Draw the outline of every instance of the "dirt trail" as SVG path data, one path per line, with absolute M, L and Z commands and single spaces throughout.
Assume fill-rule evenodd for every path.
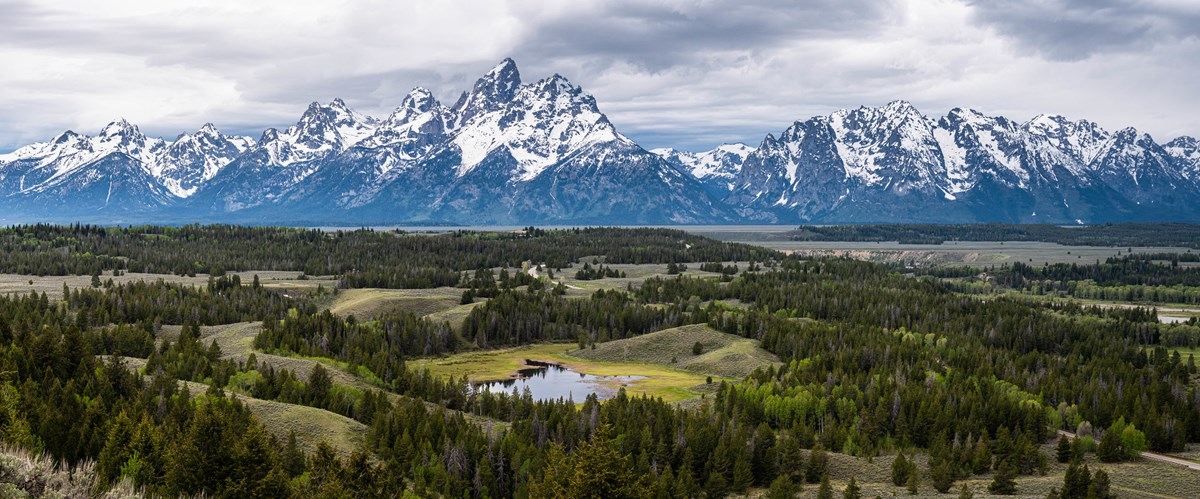
M 1145 459 L 1157 461 L 1185 467 L 1196 471 L 1200 471 L 1200 463 L 1153 452 L 1143 452 L 1139 455 Z M 1076 438 L 1076 434 L 1062 430 L 1057 430 L 1057 434 L 1072 438 Z

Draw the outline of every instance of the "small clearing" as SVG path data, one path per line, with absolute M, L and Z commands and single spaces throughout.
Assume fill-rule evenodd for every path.
M 621 384 L 630 395 L 644 395 L 661 398 L 671 403 L 696 398 L 710 390 L 704 375 L 664 365 L 638 362 L 615 362 L 587 359 L 575 356 L 575 344 L 540 344 L 504 349 L 467 352 L 441 358 L 414 359 L 408 364 L 415 369 L 428 369 L 432 374 L 446 378 L 453 376 L 457 379 L 467 378 L 473 382 L 499 380 L 511 377 L 519 370 L 528 367 L 527 360 L 557 364 L 579 373 L 601 376 L 640 376 L 644 378 Z
M 457 288 L 444 287 L 428 289 L 386 289 L 366 288 L 341 290 L 329 308 L 330 312 L 342 316 L 354 316 L 360 320 L 372 320 L 387 313 L 397 311 L 408 311 L 420 316 L 426 316 L 450 310 L 459 306 L 463 290 Z
M 664 365 L 699 373 L 727 378 L 742 378 L 758 369 L 780 364 L 778 358 L 760 347 L 757 341 L 719 332 L 704 324 L 698 324 L 674 328 L 625 339 L 596 344 L 595 349 L 573 350 L 570 355 L 587 359 L 614 362 L 639 362 Z M 693 355 L 693 347 L 698 341 L 703 348 L 699 355 Z

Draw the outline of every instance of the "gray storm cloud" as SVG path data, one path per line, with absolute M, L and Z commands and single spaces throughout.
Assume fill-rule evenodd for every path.
M 213 2 L 202 5 L 150 1 L 74 2 L 0 0 L 0 66 L 0 152 L 68 130 L 93 133 L 118 115 L 140 125 L 146 133 L 170 137 L 210 121 L 227 131 L 256 135 L 264 128 L 289 126 L 310 102 L 342 97 L 358 110 L 380 116 L 387 115 L 413 86 L 424 86 L 451 103 L 473 80 L 503 57 L 515 57 L 528 80 L 560 72 L 595 95 L 601 107 L 621 130 L 647 147 L 672 146 L 701 150 L 726 141 L 756 142 L 796 120 L 838 109 L 905 99 L 932 115 L 959 105 L 1023 120 L 1044 112 L 1096 120 L 1108 128 L 1135 126 L 1161 138 L 1200 133 L 1200 101 L 1194 98 L 1200 10 L 1189 1 L 1095 2 L 1072 1 L 984 2 L 951 0 L 863 1 L 617 1 L 539 2 L 519 0 L 480 2 Z

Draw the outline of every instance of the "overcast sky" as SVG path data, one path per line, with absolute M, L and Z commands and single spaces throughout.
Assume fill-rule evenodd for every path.
M 258 136 L 264 128 L 294 124 L 309 102 L 341 97 L 356 110 L 385 117 L 413 86 L 426 86 L 448 105 L 479 76 L 505 57 L 515 58 L 527 83 L 559 72 L 595 96 L 601 108 L 623 132 L 646 147 L 674 146 L 696 150 L 738 140 L 756 145 L 768 131 L 777 133 L 794 121 L 840 109 L 905 99 L 931 116 L 958 106 L 1023 121 L 1043 112 L 1090 119 L 1111 130 L 1134 125 L 1162 142 L 1179 135 L 1200 135 L 1200 2 L 1193 0 L 1032 0 L 1005 2 L 959 0 L 681 1 L 586 0 L 558 1 L 245 1 L 229 2 L 0 0 L 0 151 L 49 138 L 67 128 L 92 135 L 115 117 L 125 117 L 149 135 L 171 137 L 211 121 L 224 131 Z

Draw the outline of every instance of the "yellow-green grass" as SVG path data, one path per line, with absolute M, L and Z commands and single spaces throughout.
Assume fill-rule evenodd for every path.
M 457 305 L 447 309 L 425 315 L 426 318 L 435 322 L 448 322 L 455 331 L 461 330 L 462 324 L 466 318 L 475 307 L 485 302 L 487 299 L 476 298 L 475 302 L 470 304 Z
M 350 455 L 361 442 L 367 430 L 366 425 L 345 416 L 318 408 L 259 399 L 225 390 L 226 397 L 237 397 L 247 409 L 256 416 L 268 431 L 282 442 L 286 442 L 290 432 L 295 430 L 298 444 L 307 452 L 313 452 L 321 441 L 327 442 L 343 457 Z M 209 390 L 209 385 L 203 383 L 182 381 L 192 397 L 204 394 Z
M 443 312 L 459 306 L 463 290 L 445 287 L 429 289 L 387 289 L 365 288 L 340 291 L 329 308 L 332 313 L 343 316 L 353 315 L 360 320 L 371 320 L 391 311 L 408 311 L 420 316 Z
M 264 400 L 238 395 L 245 405 L 280 442 L 286 442 L 290 431 L 296 431 L 298 444 L 308 452 L 312 452 L 320 441 L 324 441 L 328 443 L 343 456 L 349 455 L 363 440 L 367 427 L 362 423 L 333 412 L 310 407 Z
M 585 349 L 572 352 L 573 356 L 600 361 L 650 363 L 683 369 L 701 374 L 727 378 L 742 378 L 757 369 L 780 364 L 776 356 L 760 348 L 757 341 L 719 332 L 704 324 L 698 324 L 674 328 L 625 339 L 597 344 L 594 349 Z M 702 346 L 702 354 L 693 355 L 693 347 L 698 341 Z
M 1172 347 L 1167 349 L 1170 352 L 1179 352 L 1182 359 L 1186 360 L 1189 355 L 1193 355 L 1197 358 L 1197 362 L 1200 362 L 1200 347 L 1196 348 L 1180 347 Z
M 649 363 L 599 361 L 573 356 L 575 344 L 539 344 L 514 348 L 463 353 L 443 358 L 422 359 L 409 362 L 413 367 L 429 369 L 431 373 L 447 378 L 451 376 L 458 378 L 466 377 L 473 382 L 504 379 L 513 376 L 519 369 L 527 368 L 526 361 L 531 360 L 558 364 L 577 372 L 601 376 L 640 376 L 645 378 L 632 381 L 613 381 L 612 389 L 622 384 L 628 394 L 660 397 L 669 403 L 700 396 L 706 383 L 705 375 Z
M 349 456 L 362 441 L 367 429 L 366 425 L 345 416 L 325 410 L 306 406 L 259 399 L 242 394 L 235 394 L 229 390 L 224 390 L 227 397 L 237 397 L 249 411 L 255 415 L 268 431 L 282 442 L 286 442 L 290 432 L 295 430 L 298 444 L 307 452 L 313 452 L 320 441 L 328 442 L 342 457 Z M 183 382 L 193 398 L 209 391 L 209 385 L 195 382 Z

